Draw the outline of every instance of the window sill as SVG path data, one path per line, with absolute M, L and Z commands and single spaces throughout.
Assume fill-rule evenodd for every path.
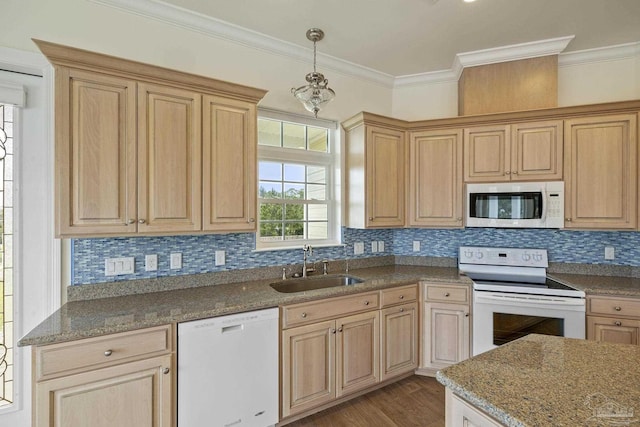
M 263 247 L 252 250 L 252 252 L 263 252 L 278 251 L 297 250 L 301 250 L 303 245 L 309 243 L 306 241 L 301 241 L 300 243 L 293 246 Z M 342 243 L 334 242 L 327 242 L 329 243 L 315 244 L 311 244 L 312 248 L 316 249 L 317 248 L 344 247 L 347 245 Z

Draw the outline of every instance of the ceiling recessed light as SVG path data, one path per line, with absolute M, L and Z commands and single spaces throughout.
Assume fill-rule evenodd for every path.
M 464 0 L 464 2 L 469 3 L 476 1 L 477 0 Z

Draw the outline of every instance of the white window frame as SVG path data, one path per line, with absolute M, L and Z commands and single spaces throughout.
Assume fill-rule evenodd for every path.
M 327 183 L 328 235 L 328 239 L 305 239 L 284 241 L 260 242 L 260 203 L 259 192 L 257 192 L 258 220 L 256 235 L 256 251 L 281 250 L 298 248 L 305 244 L 310 244 L 315 247 L 341 246 L 341 238 L 340 192 L 339 188 L 340 164 L 339 136 L 337 130 L 338 126 L 336 122 L 273 110 L 261 108 L 258 111 L 258 118 L 276 120 L 295 124 L 326 128 L 328 132 L 328 152 L 326 153 L 297 149 L 258 145 L 258 162 L 266 161 L 315 165 L 327 167 Z M 259 173 L 256 180 L 259 187 Z M 294 204 L 299 202 L 291 200 Z

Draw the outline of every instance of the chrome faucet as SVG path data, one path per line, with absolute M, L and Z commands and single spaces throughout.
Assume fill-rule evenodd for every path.
M 308 273 L 312 273 L 315 272 L 315 268 L 311 267 L 307 268 L 307 260 L 308 256 L 312 256 L 313 254 L 313 250 L 311 245 L 307 244 L 303 245 L 303 262 L 302 277 L 305 278 L 307 277 Z

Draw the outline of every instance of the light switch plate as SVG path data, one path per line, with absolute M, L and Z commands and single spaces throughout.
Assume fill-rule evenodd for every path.
M 371 244 L 371 252 L 374 253 L 378 252 L 378 242 L 376 241 L 372 241 Z
M 364 243 L 362 242 L 355 242 L 354 245 L 354 254 L 356 255 L 363 254 L 364 252 Z
M 182 254 L 180 253 L 171 253 L 170 256 L 170 269 L 181 269 L 182 267 Z
M 384 252 L 385 250 L 385 245 L 384 241 L 378 241 L 378 252 Z
M 134 257 L 123 257 L 121 258 L 109 258 L 105 259 L 105 276 L 110 276 L 132 274 L 134 273 L 135 259 Z
M 216 250 L 215 253 L 215 266 L 221 266 L 225 265 L 226 261 L 225 256 L 225 251 L 223 250 Z
M 413 251 L 415 252 L 419 252 L 420 250 L 420 241 L 413 241 Z
M 615 258 L 615 248 L 611 246 L 607 246 L 606 248 L 605 246 L 604 256 L 605 260 L 614 260 Z

